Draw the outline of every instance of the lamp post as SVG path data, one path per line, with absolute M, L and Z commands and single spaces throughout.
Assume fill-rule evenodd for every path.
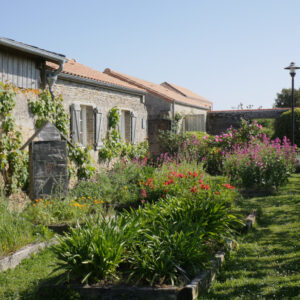
M 295 140 L 295 120 L 294 109 L 295 105 L 294 92 L 294 78 L 296 74 L 295 70 L 298 69 L 300 69 L 300 67 L 297 67 L 294 62 L 291 62 L 289 66 L 283 69 L 285 69 L 290 70 L 290 74 L 292 79 L 292 101 L 291 105 L 292 113 L 292 146 L 294 146 Z

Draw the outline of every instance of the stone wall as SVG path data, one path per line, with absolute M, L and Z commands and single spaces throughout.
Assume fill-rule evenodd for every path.
M 288 108 L 275 108 L 273 109 L 265 109 L 247 110 L 215 111 L 211 111 L 207 113 L 206 126 L 206 131 L 210 134 L 219 134 L 225 131 L 231 126 L 234 128 L 238 128 L 240 126 L 241 118 L 246 120 L 259 119 L 275 119 L 280 117 L 283 112 L 288 110 Z

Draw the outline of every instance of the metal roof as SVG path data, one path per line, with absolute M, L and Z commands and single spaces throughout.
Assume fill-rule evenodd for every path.
M 14 40 L 3 37 L 0 36 L 0 45 L 10 48 L 14 49 L 40 57 L 44 58 L 49 61 L 54 62 L 62 63 L 66 61 L 66 59 L 65 55 L 53 52 L 39 48 L 38 47 L 22 43 L 23 42 L 18 42 Z

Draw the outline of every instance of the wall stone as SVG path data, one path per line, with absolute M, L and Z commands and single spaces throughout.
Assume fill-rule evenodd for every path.
M 208 134 L 219 134 L 225 131 L 231 126 L 234 128 L 238 128 L 241 122 L 241 118 L 246 120 L 270 118 L 271 119 L 278 119 L 283 112 L 288 110 L 288 108 L 277 108 L 273 109 L 268 109 L 246 110 L 219 111 L 211 111 L 207 113 L 206 126 Z

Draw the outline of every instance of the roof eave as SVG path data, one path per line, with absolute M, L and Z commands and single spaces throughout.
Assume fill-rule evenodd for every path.
M 108 83 L 101 81 L 96 80 L 78 76 L 61 72 L 58 76 L 59 79 L 67 80 L 69 81 L 86 84 L 92 86 L 100 87 L 105 88 L 116 91 L 122 92 L 126 92 L 129 94 L 137 95 L 139 96 L 143 96 L 147 93 L 146 92 L 140 91 L 133 89 Z
M 203 109 L 208 111 L 212 109 L 204 106 L 189 104 L 181 101 L 175 100 L 174 99 L 174 104 L 177 104 L 190 107 L 199 109 Z
M 0 45 L 17 50 L 23 52 L 33 55 L 41 57 L 52 62 L 61 64 L 65 62 L 66 60 L 65 56 L 57 54 L 52 53 L 45 50 L 41 49 L 28 45 L 12 40 L 0 37 Z

